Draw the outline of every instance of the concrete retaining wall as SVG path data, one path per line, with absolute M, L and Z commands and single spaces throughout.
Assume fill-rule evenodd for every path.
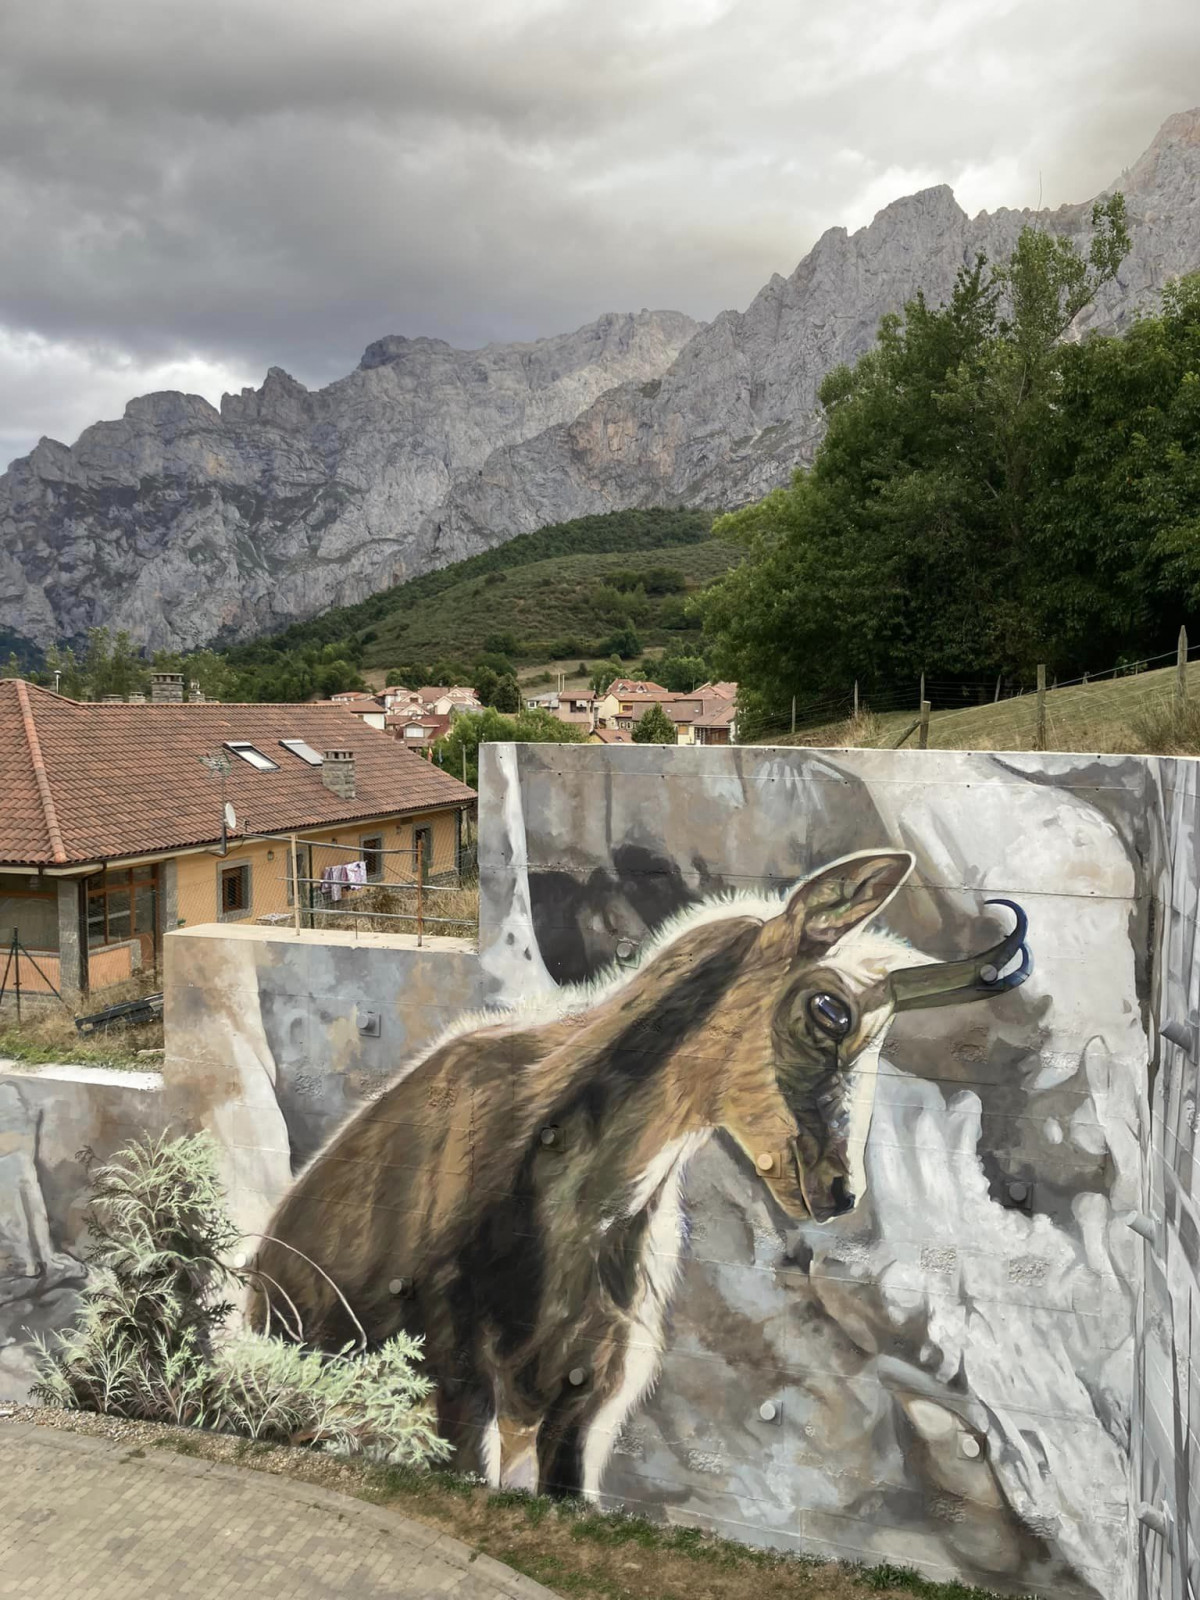
M 786 1549 L 906 1565 L 1004 1590 L 1115 1599 L 1200 1593 L 1190 1469 L 1200 1412 L 1192 1331 L 1200 1320 L 1194 1162 L 1200 1010 L 1195 944 L 1200 888 L 1200 787 L 1194 762 L 1109 757 L 686 747 L 488 746 L 480 770 L 480 946 L 228 926 L 181 930 L 166 939 L 168 1053 L 158 1098 L 126 1084 L 121 1114 L 97 1125 L 101 1143 L 132 1119 L 211 1128 L 220 1140 L 232 1204 L 245 1230 L 262 1234 L 291 1185 L 320 1185 L 322 1142 L 357 1117 L 390 1117 L 418 1204 L 387 1219 L 398 1263 L 419 1215 L 458 1219 L 436 1239 L 441 1303 L 421 1278 L 398 1317 L 455 1312 L 460 1364 L 438 1379 L 481 1395 L 479 1462 L 509 1482 L 561 1483 L 573 1459 L 594 1498 Z M 821 993 L 880 994 L 895 967 L 960 960 L 1000 938 L 1017 913 L 1027 916 L 1033 974 L 1014 990 L 886 1017 L 868 1046 L 851 1041 L 822 1091 L 845 1088 L 853 1204 L 824 1224 L 798 1213 L 780 1166 L 760 1169 L 730 1065 L 774 1073 L 811 1177 L 841 1136 L 837 1115 L 796 1096 L 781 1020 L 817 968 Z M 38 1180 L 49 1242 L 22 1246 L 31 1259 L 71 1250 L 79 1198 L 70 1166 L 39 1154 L 50 1127 L 59 1150 L 99 1114 L 74 1102 L 102 1091 L 37 1082 L 20 1093 L 20 1184 Z M 815 961 L 812 931 L 833 901 L 803 897 L 862 853 L 912 862 L 882 911 Z M 787 900 L 799 943 L 786 973 L 763 953 L 737 972 L 677 953 L 719 946 L 732 917 L 767 926 Z M 615 1148 L 609 1130 L 670 1062 L 675 1090 L 645 1099 Z M 684 928 L 666 989 L 654 959 L 669 928 Z M 493 1010 L 461 1025 L 451 1054 L 428 1054 L 457 1013 Z M 542 1389 L 562 1354 L 561 1394 L 550 1404 Z M 455 1062 L 463 1093 L 447 1095 L 440 1062 Z M 489 1272 L 509 1261 L 506 1311 Z M 653 1153 L 636 1182 L 626 1169 L 633 1148 Z M 0 1237 L 17 1236 L 14 1205 L 4 1201 Z M 510 1352 L 519 1398 L 499 1381 Z M 673 1119 L 701 1103 L 703 1128 Z M 453 1164 L 431 1154 L 452 1132 Z M 381 1232 L 365 1197 L 361 1230 Z

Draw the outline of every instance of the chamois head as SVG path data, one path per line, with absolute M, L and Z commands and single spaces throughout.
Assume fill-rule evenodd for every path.
M 899 939 L 868 926 L 880 914 L 912 870 L 914 858 L 906 851 L 875 851 L 844 858 L 799 884 L 778 915 L 763 923 L 749 964 L 759 1003 L 753 1003 L 744 977 L 731 995 L 722 1034 L 727 1053 L 722 1123 L 740 1144 L 782 1208 L 791 1215 L 825 1222 L 854 1208 L 864 1189 L 863 1155 L 873 1106 L 877 1052 L 886 1026 L 897 1010 L 953 1003 L 998 994 L 1023 982 L 1031 969 L 1023 912 L 1009 901 L 1019 921 L 1015 932 L 978 956 L 951 963 L 914 960 L 915 951 Z M 1019 952 L 1020 970 L 1007 975 L 1004 970 Z

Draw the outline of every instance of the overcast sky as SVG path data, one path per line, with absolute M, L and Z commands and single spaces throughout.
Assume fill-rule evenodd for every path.
M 893 197 L 948 181 L 968 210 L 1088 199 L 1135 160 L 1166 116 L 1200 101 L 1200 17 L 1193 0 L 591 0 L 10 0 L 0 7 L 0 465 L 46 433 L 71 443 L 88 421 L 119 415 L 128 397 L 157 388 L 181 387 L 216 400 L 279 364 L 312 385 L 351 370 L 366 343 L 386 333 L 431 334 L 468 346 L 566 331 L 606 311 L 671 306 L 705 319 L 726 306 L 743 307 L 773 271 L 789 272 L 826 226 L 860 227 Z

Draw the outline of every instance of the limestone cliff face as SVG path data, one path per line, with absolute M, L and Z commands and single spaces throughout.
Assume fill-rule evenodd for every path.
M 493 454 L 477 475 L 457 486 L 439 518 L 459 539 L 484 538 L 493 527 L 520 532 L 563 518 L 634 505 L 683 503 L 714 508 L 737 506 L 787 481 L 795 465 L 810 461 L 823 429 L 815 397 L 822 378 L 836 364 L 855 361 L 872 344 L 882 314 L 899 309 L 920 288 L 935 305 L 951 292 L 957 271 L 981 252 L 996 261 L 1010 252 L 1022 227 L 1033 221 L 1086 242 L 1093 202 L 1042 213 L 1006 210 L 969 219 L 945 185 L 894 202 L 853 236 L 840 227 L 826 232 L 789 278 L 773 277 L 744 313 L 725 312 L 695 335 L 660 381 L 626 383 L 605 393 L 575 421 Z M 1171 278 L 1200 268 L 1200 109 L 1170 118 L 1142 159 L 1113 185 L 1127 195 L 1133 244 L 1119 279 L 1080 319 L 1078 332 L 1120 328 Z
M 462 353 L 437 340 L 386 338 L 369 347 L 355 373 L 314 393 L 273 367 L 261 389 L 225 397 L 219 412 L 197 397 L 163 393 L 133 401 L 120 422 L 96 424 L 71 449 L 47 439 L 0 479 L 0 623 L 44 643 L 107 622 L 152 647 L 190 647 L 219 636 L 245 637 L 364 595 L 551 521 L 636 505 L 736 506 L 785 481 L 796 464 L 810 460 L 822 429 L 815 393 L 825 372 L 869 348 L 883 313 L 899 309 L 919 287 L 936 303 L 950 292 L 958 267 L 982 251 L 994 260 L 1006 254 L 1027 221 L 1085 238 L 1092 203 L 1041 213 L 1005 211 L 968 218 L 944 185 L 895 202 L 857 233 L 829 230 L 788 278 L 773 276 L 744 312 L 726 312 L 704 327 L 672 311 L 609 317 L 564 337 Z M 1200 116 L 1200 109 L 1170 118 L 1144 156 L 1114 184 L 1127 195 L 1134 244 L 1117 284 L 1081 320 L 1081 329 L 1121 327 L 1171 277 L 1200 267 Z
M 223 398 L 220 412 L 199 397 L 160 392 L 130 402 L 121 420 L 90 426 L 72 449 L 47 438 L 0 479 L 0 622 L 39 642 L 75 637 L 97 623 L 125 629 L 150 648 L 189 648 L 218 637 L 251 637 L 458 558 L 480 546 L 438 526 L 437 507 L 500 446 L 516 443 L 580 414 L 606 389 L 627 380 L 642 381 L 665 370 L 700 325 L 678 312 L 609 315 L 571 334 L 532 343 L 461 352 L 438 340 L 388 337 L 368 347 L 356 372 L 314 393 L 277 368 L 270 369 L 262 388 Z

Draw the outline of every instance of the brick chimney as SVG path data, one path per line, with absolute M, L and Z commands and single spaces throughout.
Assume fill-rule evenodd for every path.
M 183 699 L 183 675 L 178 673 L 154 673 L 151 677 L 151 698 L 154 703 L 180 703 Z
M 324 751 L 321 775 L 325 787 L 340 798 L 350 800 L 356 798 L 354 752 L 344 749 Z

